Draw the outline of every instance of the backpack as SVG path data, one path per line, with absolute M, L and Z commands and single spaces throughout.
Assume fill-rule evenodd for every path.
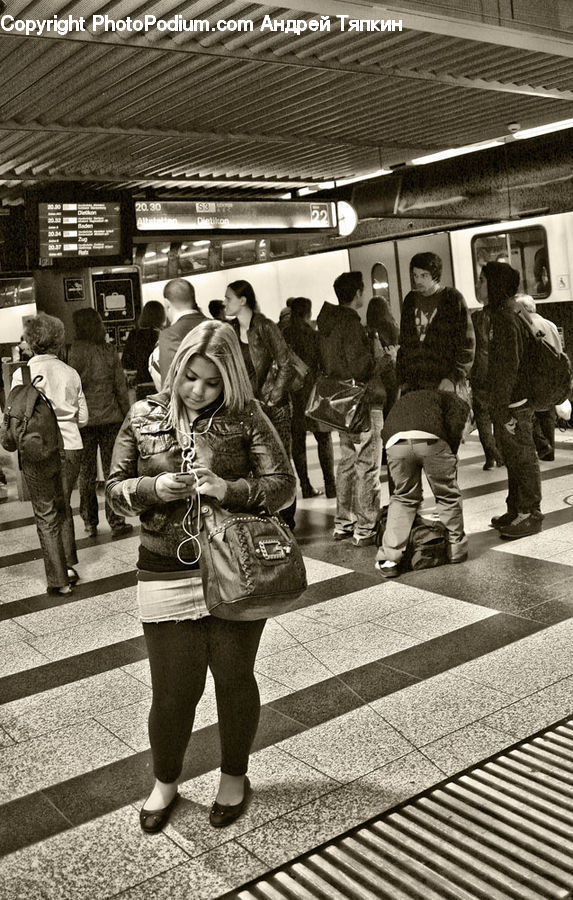
M 437 520 L 426 519 L 417 513 L 410 532 L 407 545 L 400 564 L 401 569 L 414 571 L 431 568 L 443 565 L 448 562 L 447 550 L 448 544 L 446 527 Z M 381 546 L 388 515 L 388 507 L 383 507 L 379 512 L 376 529 L 376 546 Z
M 529 378 L 529 387 L 528 400 L 534 410 L 548 410 L 570 398 L 572 378 L 571 362 L 562 349 L 560 340 L 547 321 L 537 315 L 534 320 L 528 311 L 517 303 L 516 314 L 534 340 L 530 342 L 527 365 Z
M 448 544 L 446 527 L 439 521 L 425 519 L 417 514 L 413 523 L 404 555 L 402 559 L 402 567 L 414 571 L 442 566 L 448 562 L 447 550 Z
M 38 374 L 31 383 L 16 386 L 10 391 L 6 404 L 0 438 L 3 448 L 11 452 L 18 451 L 22 464 L 36 464 L 59 460 L 59 452 L 63 447 L 63 442 L 55 413 L 47 396 L 36 386 L 44 377 Z

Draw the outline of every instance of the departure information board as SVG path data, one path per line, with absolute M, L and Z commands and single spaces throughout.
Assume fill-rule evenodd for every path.
M 117 256 L 121 254 L 121 219 L 119 202 L 63 202 L 59 203 L 39 203 L 39 257 L 47 260 L 64 257 L 92 257 Z
M 336 232 L 337 224 L 335 203 L 329 201 L 135 201 L 136 228 L 140 231 L 164 232 L 183 231 L 187 232 L 200 231 L 238 231 L 265 232 L 282 230 Z

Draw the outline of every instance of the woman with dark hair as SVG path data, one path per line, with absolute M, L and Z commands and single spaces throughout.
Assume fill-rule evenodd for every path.
M 53 460 L 35 465 L 23 462 L 23 472 L 29 492 L 43 555 L 49 594 L 68 594 L 79 577 L 74 567 L 78 562 L 70 497 L 78 476 L 82 455 L 82 437 L 79 429 L 88 422 L 88 410 L 78 372 L 57 357 L 64 344 L 64 325 L 60 319 L 42 313 L 26 320 L 24 336 L 33 354 L 28 364 L 31 381 L 40 376 L 37 386 L 50 401 L 56 415 L 63 446 L 60 452 L 55 447 Z M 12 386 L 22 383 L 22 372 L 19 368 L 13 377 Z
M 196 521 L 197 505 L 213 497 L 231 511 L 253 512 L 262 507 L 275 512 L 295 494 L 295 479 L 283 447 L 252 391 L 232 326 L 209 319 L 190 331 L 177 349 L 162 392 L 133 405 L 116 442 L 106 493 L 117 513 L 141 516 L 141 543 L 138 561 L 138 602 L 151 668 L 152 694 L 149 728 L 155 784 L 140 813 L 140 825 L 146 833 L 157 833 L 164 827 L 177 801 L 185 752 L 193 727 L 196 706 L 203 693 L 208 667 L 213 675 L 218 710 L 221 753 L 220 784 L 208 818 L 212 828 L 227 827 L 242 814 L 251 789 L 247 775 L 250 751 L 259 724 L 260 698 L 254 672 L 255 659 L 266 620 L 232 621 L 210 615 L 204 600 L 201 573 L 202 562 L 188 526 Z M 184 469 L 185 460 L 193 459 L 192 472 Z
M 385 419 L 396 399 L 398 388 L 396 373 L 396 360 L 399 338 L 399 328 L 393 316 L 388 302 L 380 296 L 373 296 L 368 304 L 366 317 L 367 333 L 370 341 L 375 362 L 375 375 L 379 377 L 384 387 L 386 397 L 383 407 Z
M 291 406 L 289 396 L 289 384 L 292 372 L 288 347 L 278 326 L 260 312 L 252 285 L 244 280 L 236 280 L 228 285 L 225 295 L 225 312 L 235 330 L 254 395 L 262 403 L 264 411 L 276 429 L 289 457 L 292 453 L 291 420 Z M 296 506 L 295 502 L 280 512 L 290 528 L 294 529 L 294 517 Z
M 146 303 L 143 307 L 135 330 L 130 333 L 124 347 L 122 355 L 122 365 L 124 370 L 130 373 L 134 373 L 136 399 L 142 399 L 150 393 L 154 392 L 155 388 L 149 372 L 149 358 L 157 343 L 160 330 L 164 327 L 166 320 L 166 312 L 163 303 L 153 300 Z
M 76 339 L 71 345 L 68 352 L 68 364 L 79 372 L 88 406 L 89 416 L 88 423 L 82 429 L 84 450 L 80 472 L 80 511 L 87 535 L 96 536 L 99 516 L 96 488 L 97 476 L 97 452 L 99 447 L 104 478 L 108 478 L 114 442 L 130 405 L 126 381 L 118 354 L 112 346 L 106 343 L 105 327 L 98 312 L 91 307 L 74 311 L 73 317 Z M 114 537 L 118 537 L 131 531 L 133 526 L 125 522 L 124 518 L 116 514 L 106 501 L 105 513 Z
M 518 538 L 539 532 L 542 526 L 540 469 L 533 436 L 533 424 L 534 412 L 527 399 L 530 389 L 529 357 L 533 338 L 526 325 L 519 320 L 515 296 L 520 284 L 520 274 L 506 263 L 490 262 L 482 268 L 477 287 L 477 294 L 481 302 L 487 302 L 490 310 L 492 335 L 488 355 L 488 382 L 490 403 L 496 441 L 503 455 L 508 471 L 507 513 L 492 518 L 491 523 L 499 532 L 502 539 Z
M 319 495 L 323 492 L 313 488 L 309 480 L 306 450 L 306 432 L 311 430 L 317 442 L 319 459 L 323 475 L 327 498 L 336 498 L 332 436 L 330 430 L 320 430 L 319 423 L 307 419 L 305 412 L 312 388 L 320 371 L 320 354 L 318 333 L 310 326 L 312 307 L 311 300 L 304 297 L 289 298 L 290 319 L 288 326 L 282 331 L 286 342 L 307 365 L 310 371 L 304 384 L 301 389 L 291 394 L 293 407 L 292 424 L 292 448 L 294 464 L 300 481 L 303 498 L 311 498 Z

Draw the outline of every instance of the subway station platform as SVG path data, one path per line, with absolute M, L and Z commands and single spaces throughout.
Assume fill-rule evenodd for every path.
M 256 665 L 264 709 L 249 772 L 254 792 L 246 814 L 229 828 L 215 831 L 206 821 L 217 783 L 217 726 L 211 681 L 201 702 L 185 765 L 182 799 L 163 834 L 148 837 L 139 830 L 138 811 L 152 784 L 146 727 L 150 696 L 149 672 L 135 598 L 136 534 L 114 541 L 104 521 L 96 538 L 86 538 L 77 515 L 80 583 L 70 598 L 46 596 L 39 546 L 29 504 L 12 499 L 0 505 L 0 896 L 5 900 L 203 900 L 241 891 L 248 883 L 422 794 L 564 719 L 573 712 L 573 431 L 558 435 L 555 462 L 542 462 L 544 523 L 541 534 L 507 543 L 488 526 L 491 516 L 504 511 L 505 469 L 482 472 L 482 449 L 473 435 L 461 449 L 460 477 L 470 549 L 469 561 L 384 582 L 372 568 L 376 548 L 331 542 L 334 502 L 321 497 L 299 502 L 297 532 L 307 563 L 313 605 L 267 623 Z M 395 889 L 395 862 L 376 869 L 388 897 L 424 895 Z M 515 882 L 500 872 L 488 897 L 515 898 Z M 469 880 L 462 894 L 445 881 L 443 897 L 482 897 Z M 309 438 L 312 482 L 321 487 L 313 440 Z M 302 891 L 286 895 L 279 880 L 266 896 L 305 897 Z M 573 763 L 564 753 L 564 770 L 570 780 Z

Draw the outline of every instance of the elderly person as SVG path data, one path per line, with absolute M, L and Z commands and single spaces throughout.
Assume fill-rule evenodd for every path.
M 29 492 L 43 555 L 49 594 L 68 594 L 79 577 L 74 567 L 78 562 L 70 499 L 80 468 L 82 453 L 82 440 L 79 428 L 88 422 L 88 410 L 79 374 L 57 357 L 64 344 L 64 325 L 60 319 L 43 314 L 27 319 L 24 336 L 31 348 L 33 355 L 28 364 L 32 382 L 40 375 L 37 386 L 53 405 L 63 443 L 59 456 L 55 453 L 55 465 L 23 463 L 23 472 Z M 19 368 L 12 379 L 12 386 L 22 383 L 22 372 Z

